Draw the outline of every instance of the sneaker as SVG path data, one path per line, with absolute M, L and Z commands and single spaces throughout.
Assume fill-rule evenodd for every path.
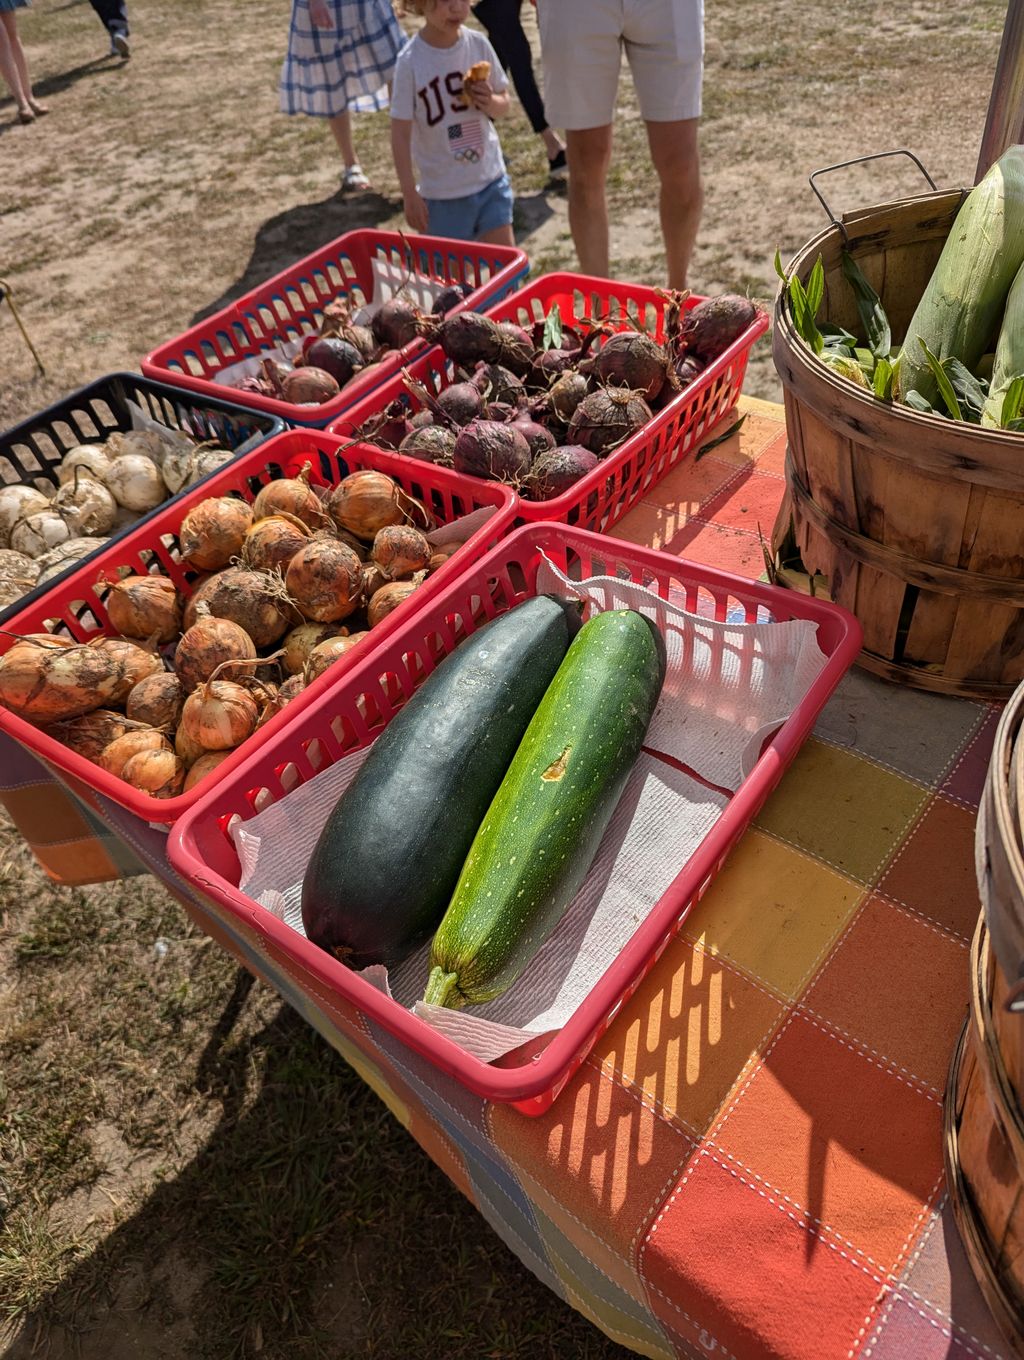
M 114 33 L 111 39 L 111 55 L 116 55 L 126 60 L 130 57 L 131 53 L 130 44 L 127 35 L 120 33 Z
M 371 186 L 368 178 L 360 165 L 357 163 L 346 167 L 342 177 L 341 186 L 343 192 L 359 192 L 369 190 Z
M 567 178 L 568 174 L 568 169 L 566 153 L 565 149 L 561 149 L 554 158 L 549 158 L 549 178 L 557 180 L 563 180 Z

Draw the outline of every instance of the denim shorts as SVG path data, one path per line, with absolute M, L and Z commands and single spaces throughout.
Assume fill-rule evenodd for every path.
M 454 199 L 425 199 L 429 211 L 428 234 L 462 240 L 476 240 L 483 234 L 511 224 L 513 216 L 513 194 L 508 175 L 504 174 L 474 194 Z

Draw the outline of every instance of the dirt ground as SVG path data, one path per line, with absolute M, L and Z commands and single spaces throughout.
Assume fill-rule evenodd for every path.
M 356 1077 L 267 988 L 250 984 L 150 878 L 76 891 L 51 886 L 6 821 L 0 827 L 0 1306 L 0 1354 L 191 1360 L 195 1357 L 612 1357 L 626 1354 L 537 1283 Z M 287 0 L 130 0 L 135 52 L 128 64 L 106 58 L 106 38 L 86 0 L 39 0 L 19 17 L 29 61 L 51 115 L 23 129 L 10 102 L 0 102 L 0 267 L 47 369 L 40 378 L 6 305 L 0 305 L 0 429 L 105 371 L 137 367 L 141 354 L 346 229 L 400 223 L 384 115 L 359 120 L 359 152 L 377 190 L 348 200 L 339 196 L 337 159 L 322 126 L 277 113 L 276 78 L 288 26 Z M 703 159 L 707 201 L 691 281 L 697 292 L 736 290 L 770 303 L 775 248 L 786 258 L 826 222 L 806 180 L 814 168 L 900 146 L 918 153 L 940 187 L 972 183 L 1005 8 L 995 0 L 958 7 L 931 0 L 897 6 L 718 0 L 708 6 Z M 629 78 L 623 79 L 610 187 L 614 270 L 620 277 L 662 283 L 656 197 Z M 537 271 L 574 267 L 563 190 L 546 185 L 543 152 L 519 112 L 502 133 L 517 195 L 516 230 Z M 908 161 L 829 175 L 824 187 L 839 211 L 917 191 L 920 177 Z M 751 364 L 746 390 L 769 399 L 780 393 L 765 342 Z

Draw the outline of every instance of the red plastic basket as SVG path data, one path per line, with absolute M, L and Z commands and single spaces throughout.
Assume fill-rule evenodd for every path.
M 302 406 L 249 392 L 242 392 L 212 380 L 218 371 L 242 359 L 314 331 L 327 303 L 344 292 L 357 308 L 372 300 L 374 259 L 400 270 L 413 265 L 417 272 L 442 282 L 470 284 L 474 291 L 458 309 L 483 309 L 514 288 L 529 270 L 527 255 L 517 248 L 366 229 L 346 233 L 322 249 L 300 261 L 147 355 L 140 366 L 147 376 L 278 415 L 291 423 L 321 428 L 353 402 L 361 399 L 428 345 L 419 339 L 388 356 L 371 374 L 353 379 L 335 398 L 317 407 Z
M 769 326 L 768 314 L 760 312 L 747 330 L 646 425 L 561 496 L 540 503 L 519 498 L 517 524 L 551 520 L 605 533 L 659 481 L 690 453 L 739 399 L 751 347 Z M 560 272 L 536 279 L 486 311 L 494 319 L 511 321 L 528 329 L 557 306 L 567 325 L 588 318 L 622 320 L 622 328 L 639 323 L 658 341 L 664 340 L 667 299 L 654 288 Z M 348 436 L 398 398 L 417 411 L 423 404 L 411 395 L 399 373 L 330 423 L 331 431 Z M 455 367 L 437 346 L 408 366 L 410 375 L 435 395 L 455 381 Z M 689 311 L 705 299 L 691 295 L 684 307 Z
M 34 754 L 77 792 L 97 791 L 151 824 L 171 824 L 209 790 L 210 783 L 240 766 L 290 720 L 297 718 L 349 669 L 360 650 L 374 651 L 403 626 L 403 621 L 504 534 L 514 518 L 515 496 L 505 487 L 464 478 L 446 469 L 404 458 L 396 458 L 366 445 L 348 446 L 324 431 L 294 430 L 276 436 L 177 499 L 106 550 L 91 557 L 87 565 L 65 577 L 5 623 L 11 635 L 55 631 L 83 640 L 113 632 L 103 603 L 111 581 L 127 573 L 159 572 L 170 577 L 181 593 L 188 595 L 199 574 L 180 563 L 177 532 L 190 507 L 206 498 L 237 493 L 251 502 L 262 486 L 277 478 L 295 475 L 307 462 L 312 462 L 311 482 L 333 486 L 353 471 L 372 468 L 386 473 L 430 509 L 441 525 L 484 507 L 494 507 L 494 514 L 406 600 L 374 627 L 365 641 L 338 660 L 193 789 L 168 800 L 155 799 L 111 775 L 41 730 L 0 706 L 0 729 Z M 0 656 L 15 643 L 12 635 L 0 636 Z
M 548 1107 L 681 925 L 797 751 L 835 685 L 857 655 L 861 628 L 852 616 L 837 606 L 574 528 L 541 523 L 519 529 L 452 581 L 374 652 L 304 710 L 301 723 L 288 723 L 218 782 L 176 825 L 167 844 L 171 864 L 192 886 L 260 939 L 272 974 L 283 975 L 312 1004 L 349 1003 L 475 1093 L 537 1115 Z M 240 865 L 228 830 L 235 818 L 246 820 L 349 752 L 369 744 L 440 658 L 483 623 L 535 593 L 541 554 L 571 576 L 609 575 L 634 580 L 667 597 L 670 590 L 681 592 L 687 610 L 768 623 L 797 618 L 813 620 L 827 663 L 787 721 L 770 741 L 713 828 L 583 1004 L 550 1042 L 519 1065 L 491 1065 L 471 1056 L 270 913 L 239 889 Z

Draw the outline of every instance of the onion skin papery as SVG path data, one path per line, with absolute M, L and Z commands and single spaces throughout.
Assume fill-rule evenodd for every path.
M 370 602 L 367 613 L 371 628 L 376 626 L 411 595 L 421 583 L 421 579 L 415 578 L 411 581 L 403 581 L 393 582 L 376 591 Z
M 301 520 L 286 514 L 277 514 L 255 521 L 246 535 L 242 555 L 245 565 L 255 569 L 272 570 L 276 568 L 283 571 L 291 560 L 309 539 L 313 531 Z
M 179 531 L 179 544 L 183 558 L 192 566 L 203 571 L 213 571 L 227 566 L 242 550 L 246 535 L 253 522 L 253 510 L 247 503 L 233 497 L 209 497 L 196 505 L 186 514 Z
M 294 478 L 283 478 L 269 483 L 260 490 L 253 504 L 252 511 L 253 521 L 279 514 L 290 514 L 314 529 L 323 527 L 330 522 L 321 502 L 306 480 L 311 469 L 311 464 L 307 462 L 298 476 Z
M 141 454 L 125 454 L 111 460 L 103 474 L 106 486 L 119 505 L 134 511 L 147 511 L 156 507 L 166 498 L 168 489 L 157 466 L 148 458 Z
M 306 686 L 304 676 L 300 673 L 289 676 L 279 688 L 277 698 L 282 707 L 298 696 Z
M 146 730 L 139 729 L 128 731 L 113 740 L 101 753 L 98 763 L 106 772 L 118 778 L 122 777 L 124 767 L 131 758 L 138 753 L 150 751 L 171 751 L 171 744 L 164 735 L 154 729 Z
M 349 636 L 331 638 L 313 648 L 303 673 L 304 685 L 310 684 L 328 669 L 333 663 L 359 643 L 367 634 L 357 633 Z
M 280 576 L 243 567 L 229 567 L 208 578 L 194 592 L 185 610 L 184 622 L 187 629 L 198 619 L 198 606 L 205 603 L 213 616 L 230 620 L 247 633 L 258 650 L 275 644 L 295 622 L 285 597 L 284 586 Z
M 130 720 L 173 731 L 178 724 L 186 693 L 179 676 L 168 671 L 142 678 L 132 689 L 125 700 L 125 711 Z
M 182 606 L 173 583 L 166 577 L 151 575 L 132 575 L 113 583 L 105 602 L 108 618 L 113 629 L 124 637 L 147 639 L 154 638 L 161 643 L 169 642 L 180 630 L 182 618 Z
M 418 530 L 408 525 L 397 525 L 384 527 L 376 534 L 371 552 L 371 561 L 388 580 L 399 579 L 425 568 L 430 560 L 432 549 L 426 537 Z
M 165 799 L 177 796 L 181 792 L 186 775 L 186 767 L 171 748 L 141 751 L 130 757 L 123 767 L 120 776 L 123 781 L 157 799 Z
M 405 522 L 407 518 L 399 503 L 399 489 L 394 481 L 385 474 L 370 470 L 363 470 L 351 474 L 342 480 L 331 492 L 327 501 L 327 509 L 338 526 L 353 533 L 359 538 L 370 542 L 381 528 Z
M 180 726 L 189 741 L 205 752 L 228 749 L 238 745 L 249 737 L 255 729 L 259 718 L 259 705 L 248 689 L 232 681 L 215 679 L 207 682 L 188 696 L 183 709 Z
M 175 651 L 174 668 L 186 695 L 211 678 L 220 665 L 228 661 L 254 661 L 257 657 L 257 651 L 252 639 L 242 627 L 230 620 L 214 617 L 204 603 L 197 605 L 197 620 L 183 635 Z
M 229 748 L 228 750 L 209 752 L 199 757 L 189 768 L 185 777 L 183 791 L 188 792 L 233 753 Z
M 120 703 L 124 701 L 132 689 L 143 679 L 162 673 L 164 668 L 162 659 L 158 653 L 127 639 L 121 638 L 102 637 L 87 644 L 104 652 L 124 667 L 124 679 L 114 701 Z
M 317 535 L 290 561 L 285 578 L 285 586 L 289 596 L 305 618 L 318 622 L 330 622 L 343 619 L 355 611 L 362 601 L 362 568 L 357 555 L 348 547 L 327 534 Z
M 344 629 L 340 629 L 333 623 L 306 622 L 291 630 L 283 640 L 282 645 L 284 669 L 292 676 L 301 674 L 312 650 L 319 644 L 331 638 L 348 632 Z
M 131 728 L 132 724 L 122 713 L 101 708 L 57 724 L 47 730 L 50 735 L 77 754 L 97 763 L 105 748 Z
M 122 688 L 125 676 L 124 666 L 109 654 L 88 645 L 67 645 L 51 639 L 46 641 L 18 641 L 0 659 L 0 703 L 27 721 L 44 725 L 79 716 L 117 701 L 113 698 Z
M 336 379 L 330 374 L 321 369 L 309 365 L 287 372 L 282 381 L 282 395 L 284 400 L 291 403 L 303 405 L 320 405 L 337 395 L 340 391 L 340 387 Z

